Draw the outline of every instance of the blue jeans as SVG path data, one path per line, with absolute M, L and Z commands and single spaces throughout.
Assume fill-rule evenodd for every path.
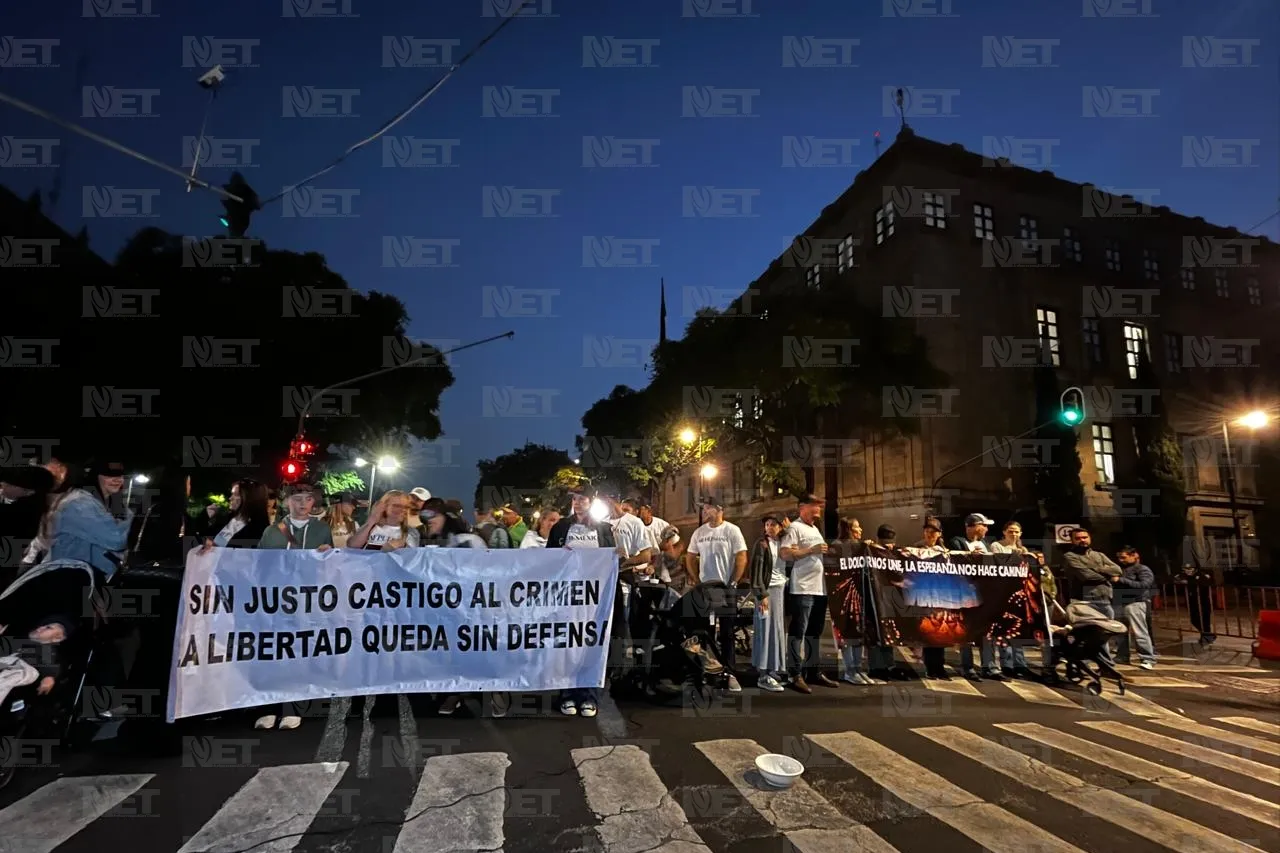
M 1024 649 L 1020 646 L 1004 646 L 999 649 L 1000 664 L 1002 669 L 1024 669 L 1028 668 Z
M 981 665 L 983 674 L 992 674 L 996 672 L 994 641 L 987 639 L 979 641 L 979 648 Z M 966 673 L 973 671 L 973 645 L 964 645 L 961 650 L 961 670 Z
M 1156 658 L 1148 624 L 1149 602 L 1129 602 L 1123 606 L 1121 621 L 1128 625 L 1133 636 L 1141 661 L 1154 663 Z M 1127 634 L 1117 639 L 1116 657 L 1127 664 L 1130 659 L 1130 644 L 1129 635 Z
M 820 643 L 825 624 L 827 599 L 825 595 L 793 594 L 787 596 L 787 609 L 789 617 L 787 673 L 794 678 L 808 672 L 817 672 L 820 661 Z

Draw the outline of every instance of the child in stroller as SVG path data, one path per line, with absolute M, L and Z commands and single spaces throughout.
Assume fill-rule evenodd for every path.
M 1087 679 L 1086 689 L 1095 696 L 1102 693 L 1102 677 L 1116 681 L 1118 694 L 1125 695 L 1124 676 L 1113 666 L 1107 645 L 1112 638 L 1127 634 L 1127 626 L 1104 615 L 1087 603 L 1073 600 L 1065 610 L 1055 601 L 1053 605 L 1058 624 L 1051 625 L 1053 633 L 1053 652 L 1055 660 L 1066 662 L 1066 679 L 1073 684 L 1079 684 Z
M 77 716 L 76 712 L 92 649 L 95 592 L 98 588 L 98 577 L 90 565 L 77 561 L 55 561 L 33 567 L 0 595 L 0 636 L 4 636 L 0 668 L 0 739 L 9 747 L 23 738 L 45 737 L 62 742 Z M 0 787 L 8 783 L 17 769 L 13 761 L 0 766 Z M 4 749 L 6 756 L 18 756 L 22 750 Z

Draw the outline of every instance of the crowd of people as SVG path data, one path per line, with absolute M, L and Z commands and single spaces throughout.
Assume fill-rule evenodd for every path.
M 480 514 L 474 526 L 465 520 L 461 501 L 436 498 L 424 487 L 387 491 L 371 504 L 349 493 L 326 497 L 313 483 L 294 483 L 277 496 L 263 483 L 245 478 L 232 484 L 227 506 L 209 505 L 185 531 L 190 545 L 206 553 L 216 548 L 396 550 L 421 547 L 504 548 L 607 548 L 619 557 L 619 586 L 612 623 L 612 643 L 632 652 L 655 608 L 707 583 L 725 590 L 732 613 L 749 609 L 750 667 L 738 659 L 740 622 L 733 618 L 715 619 L 713 648 L 697 651 L 722 690 L 742 692 L 741 676 L 751 674 L 758 689 L 773 692 L 839 687 L 839 681 L 821 668 L 820 648 L 827 624 L 829 563 L 860 542 L 899 548 L 895 529 L 881 524 L 874 539 L 865 539 L 858 518 L 841 518 L 837 538 L 829 542 L 822 532 L 825 502 L 815 494 L 800 497 L 793 512 L 765 514 L 754 526 L 751 542 L 715 497 L 700 500 L 700 523 L 686 539 L 642 501 L 573 494 L 566 515 L 547 507 L 527 518 L 515 507 L 505 506 Z M 9 541 L 28 541 L 17 572 L 47 560 L 82 560 L 110 578 L 128 544 L 132 515 L 125 498 L 125 468 L 114 462 L 96 464 L 74 479 L 65 464 L 56 461 L 0 471 L 4 532 Z M 964 519 L 964 533 L 946 541 L 940 520 L 926 516 L 911 550 L 1028 554 L 1040 575 L 1047 602 L 1084 601 L 1108 618 L 1120 618 L 1129 628 L 1143 668 L 1152 669 L 1156 658 L 1148 628 L 1154 576 L 1133 547 L 1120 548 L 1114 561 L 1093 548 L 1088 530 L 1076 528 L 1057 568 L 1048 566 L 1041 553 L 1023 544 L 1021 526 L 1011 519 L 1002 526 L 1000 539 L 987 539 L 993 520 L 978 512 Z M 978 643 L 979 661 L 975 666 L 972 644 L 959 649 L 960 675 L 973 681 L 1030 678 L 1055 681 L 1052 650 L 1046 640 L 1042 672 L 1033 674 L 1020 645 L 1000 646 L 989 640 Z M 838 679 L 859 686 L 913 678 L 915 669 L 897 661 L 892 645 L 869 642 L 863 637 L 834 637 L 843 664 Z M 593 717 L 599 710 L 596 690 L 573 690 L 560 693 L 556 705 L 563 715 Z M 263 709 L 255 723 L 258 728 L 296 728 L 302 722 L 296 706 Z M 948 679 L 942 647 L 919 649 L 928 679 Z M 494 716 L 504 716 L 510 697 L 494 693 L 485 697 Z M 438 712 L 452 715 L 467 697 L 444 696 Z M 1129 643 L 1126 635 L 1117 652 L 1127 659 Z

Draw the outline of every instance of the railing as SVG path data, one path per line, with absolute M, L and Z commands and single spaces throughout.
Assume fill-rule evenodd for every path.
M 1195 632 L 1250 639 L 1256 639 L 1258 634 L 1259 611 L 1280 608 L 1280 587 L 1215 586 L 1192 583 L 1163 583 L 1153 602 L 1153 622 L 1155 626 L 1187 633 Z

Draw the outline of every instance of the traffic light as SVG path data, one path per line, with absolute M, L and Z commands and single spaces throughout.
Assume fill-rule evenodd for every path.
M 316 446 L 304 438 L 298 437 L 291 442 L 290 455 L 292 458 L 305 459 L 315 454 Z
M 239 172 L 234 172 L 229 182 L 222 187 L 225 191 L 239 197 L 243 201 L 238 201 L 228 198 L 223 198 L 224 215 L 218 220 L 228 231 L 228 235 L 234 238 L 243 238 L 247 232 L 252 214 L 261 208 L 258 196 Z
M 281 466 L 281 474 L 286 483 L 292 483 L 297 481 L 302 475 L 306 466 L 301 460 L 291 457 L 283 462 Z
M 1064 391 L 1060 398 L 1060 420 L 1065 425 L 1074 427 L 1082 423 L 1085 418 L 1085 408 L 1082 390 L 1076 386 L 1072 386 Z

